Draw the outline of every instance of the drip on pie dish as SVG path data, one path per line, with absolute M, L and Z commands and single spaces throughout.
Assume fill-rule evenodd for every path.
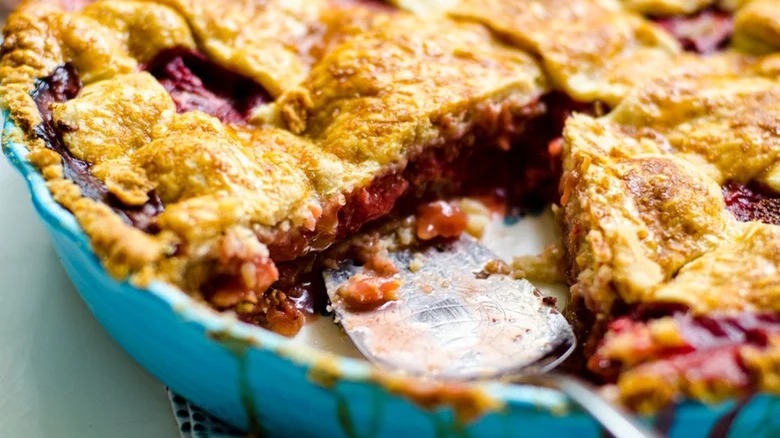
M 780 393 L 780 56 L 780 2 L 776 0 L 523 0 L 370 1 L 366 0 L 235 1 L 197 0 L 115 1 L 33 0 L 24 2 L 7 22 L 0 66 L 2 103 L 21 130 L 17 132 L 56 200 L 76 216 L 109 273 L 142 286 L 159 279 L 243 320 L 291 337 L 325 299 L 318 270 L 324 256 L 362 229 L 406 216 L 416 240 L 455 237 L 470 226 L 463 213 L 446 200 L 467 194 L 502 193 L 502 202 L 521 212 L 552 202 L 564 232 L 563 249 L 571 297 L 567 312 L 584 348 L 571 366 L 594 381 L 616 387 L 621 401 L 635 410 L 650 411 L 687 397 L 711 402 L 757 390 Z

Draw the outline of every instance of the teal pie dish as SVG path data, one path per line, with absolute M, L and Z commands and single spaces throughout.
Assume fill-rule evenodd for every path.
M 219 313 L 197 302 L 181 291 L 164 283 L 154 283 L 144 289 L 114 279 L 105 270 L 91 249 L 89 240 L 74 217 L 53 200 L 42 176 L 26 159 L 27 147 L 11 140 L 9 133 L 18 129 L 4 112 L 2 146 L 6 156 L 27 181 L 32 200 L 48 231 L 57 254 L 88 308 L 117 342 L 137 361 L 164 384 L 215 416 L 242 430 L 253 430 L 272 436 L 372 437 L 513 436 L 604 436 L 596 421 L 569 405 L 565 395 L 550 389 L 494 383 L 481 385 L 486 395 L 500 406 L 466 422 L 449 405 L 425 408 L 389 387 L 385 378 L 366 362 L 321 351 Z M 760 393 L 750 399 L 711 406 L 688 402 L 646 420 L 671 436 L 780 436 L 780 398 Z

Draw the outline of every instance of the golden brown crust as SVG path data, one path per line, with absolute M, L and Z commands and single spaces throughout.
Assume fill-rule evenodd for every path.
M 83 10 L 83 15 L 92 18 L 110 31 L 113 39 L 121 44 L 122 50 L 142 63 L 149 62 L 156 54 L 165 49 L 175 47 L 195 48 L 196 44 L 188 24 L 183 17 L 170 8 L 163 5 L 145 2 L 120 0 L 111 2 L 98 2 L 87 5 Z
M 519 46 L 541 57 L 547 72 L 555 85 L 577 100 L 588 101 L 601 100 L 613 106 L 637 83 L 645 80 L 647 70 L 664 69 L 680 50 L 676 41 L 655 25 L 640 17 L 624 10 L 615 2 L 607 0 L 592 0 L 577 2 L 565 0 L 520 2 L 501 0 L 481 1 L 463 0 L 451 12 L 455 17 L 483 22 Z
M 96 2 L 79 11 L 63 11 L 56 2 L 28 1 L 9 19 L 2 63 L 2 100 L 27 136 L 31 159 L 51 182 L 55 197 L 78 217 L 111 272 L 121 277 L 136 273 L 136 282 L 163 279 L 190 290 L 221 264 L 208 254 L 223 246 L 225 232 L 235 234 L 244 247 L 264 246 L 256 240 L 264 235 L 258 228 L 313 230 L 325 205 L 344 203 L 343 195 L 370 183 L 378 174 L 402 168 L 408 156 L 466 134 L 477 125 L 492 130 L 491 108 L 519 111 L 545 92 L 544 76 L 533 58 L 503 45 L 480 25 L 423 19 L 397 13 L 390 24 L 388 10 L 329 2 L 215 2 L 204 0 L 147 2 L 132 1 Z M 255 79 L 280 100 L 253 109 L 253 124 L 287 125 L 301 136 L 271 125 L 250 127 L 225 124 L 199 111 L 177 114 L 170 95 L 150 74 L 136 71 L 163 49 L 195 46 L 217 64 Z M 32 131 L 42 120 L 30 95 L 36 81 L 66 62 L 72 63 L 85 85 L 77 97 L 51 106 L 53 124 L 63 130 L 63 142 L 73 157 L 92 163 L 91 171 L 117 199 L 129 206 L 144 205 L 153 189 L 166 208 L 155 220 L 156 234 L 146 234 L 124 223 L 108 206 L 81 196 L 77 185 L 65 179 L 60 160 Z M 267 257 L 267 250 L 257 249 L 258 257 Z M 407 79 L 397 77 L 399 71 L 407 71 Z
M 216 0 L 160 0 L 159 2 L 171 7 L 187 20 L 199 42 L 199 47 L 211 58 L 232 69 L 257 81 L 274 95 L 280 94 L 283 90 L 293 86 L 304 78 L 309 68 L 301 52 L 307 40 L 313 32 L 323 8 L 327 7 L 328 1 L 306 1 L 302 0 L 282 1 L 262 1 L 244 0 L 227 2 Z
M 651 14 L 659 16 L 691 14 L 717 3 L 717 0 L 621 0 L 625 7 L 631 10 L 642 13 Z
M 407 16 L 398 18 L 351 39 L 334 50 L 317 64 L 296 94 L 306 93 L 309 105 L 294 118 L 303 127 L 302 134 L 317 141 L 323 149 L 348 162 L 368 166 L 374 163 L 380 166 L 399 161 L 415 152 L 410 150 L 413 144 L 426 144 L 441 136 L 444 129 L 455 131 L 447 134 L 453 137 L 462 136 L 481 114 L 474 104 L 497 105 L 511 98 L 518 111 L 539 97 L 545 88 L 544 76 L 533 58 L 494 42 L 489 32 L 481 26 L 457 23 L 444 19 L 428 19 L 422 27 L 419 18 Z
M 497 42 L 485 28 L 465 21 L 478 20 L 505 34 L 510 26 L 524 32 L 510 35 L 510 40 L 543 55 L 550 77 L 580 98 L 614 101 L 625 91 L 599 93 L 614 86 L 623 91 L 627 85 L 607 77 L 634 78 L 643 76 L 624 73 L 613 62 L 628 66 L 642 65 L 633 56 L 668 57 L 678 49 L 655 28 L 611 3 L 592 1 L 575 10 L 565 0 L 499 16 L 481 16 L 468 1 L 456 6 L 460 24 L 441 18 L 417 18 L 354 6 L 342 15 L 325 0 L 305 5 L 301 2 L 170 1 L 154 3 L 132 1 L 96 2 L 77 12 L 60 11 L 56 2 L 28 1 L 9 19 L 2 68 L 2 94 L 15 119 L 29 133 L 41 120 L 29 94 L 35 80 L 67 61 L 72 62 L 86 85 L 79 97 L 53 107 L 54 122 L 73 128 L 63 138 L 73 155 L 94 163 L 93 174 L 105 182 L 109 191 L 128 206 L 145 203 L 149 190 L 154 188 L 168 207 L 157 222 L 166 233 L 139 238 L 158 250 L 142 252 L 139 245 L 122 245 L 138 253 L 119 254 L 116 248 L 98 248 L 100 255 L 116 254 L 116 271 L 132 272 L 152 261 L 149 254 L 157 254 L 158 269 L 146 267 L 145 272 L 172 271 L 162 276 L 180 280 L 185 263 L 160 260 L 173 242 L 206 242 L 233 226 L 312 226 L 324 204 L 368 182 L 382 169 L 402 166 L 421 144 L 435 144 L 487 123 L 493 107 L 501 106 L 517 112 L 546 90 L 545 75 L 530 56 Z M 216 62 L 256 80 L 280 99 L 255 109 L 253 122 L 283 124 L 304 137 L 271 127 L 261 129 L 227 128 L 205 115 L 172 115 L 172 101 L 149 75 L 134 72 L 163 48 L 196 46 Z M 30 136 L 31 156 L 47 175 L 62 179 L 59 163 L 45 152 L 42 142 Z M 584 31 L 599 24 L 605 31 L 586 33 L 600 39 L 593 44 L 555 45 L 560 32 Z M 111 243 L 109 236 L 138 234 L 130 227 L 112 217 L 98 233 Z M 616 43 L 615 56 L 578 52 L 578 47 L 593 47 Z M 185 173 L 178 163 L 183 156 L 199 157 Z M 91 216 L 94 208 L 111 217 L 110 210 L 85 199 Z M 213 162 L 219 162 L 225 171 L 214 173 Z M 258 160 L 276 165 L 256 167 Z M 411 81 L 397 77 L 403 70 Z M 602 91 L 589 95 L 588 86 Z M 504 22 L 506 16 L 522 22 Z
M 33 128 L 41 123 L 41 116 L 30 94 L 36 79 L 47 75 L 67 60 L 85 71 L 82 81 L 86 82 L 121 71 L 130 71 L 135 65 L 131 58 L 110 53 L 110 38 L 101 41 L 100 26 L 97 34 L 91 29 L 95 22 L 89 18 L 75 19 L 57 7 L 56 2 L 30 1 L 23 3 L 7 21 L 3 46 L 4 55 L 0 64 L 0 93 L 3 99 L 3 106 L 9 109 L 13 118 L 24 132 L 19 135 L 24 137 L 30 152 L 28 159 L 41 170 L 56 200 L 72 212 L 90 237 L 94 249 L 102 257 L 107 268 L 111 274 L 121 278 L 148 266 L 163 257 L 170 247 L 170 235 L 152 237 L 126 224 L 106 205 L 81 196 L 81 192 L 76 184 L 64 178 L 60 156 L 47 148 L 43 141 L 32 134 Z
M 727 275 L 753 283 L 756 296 L 771 297 L 760 292 L 759 279 L 751 282 L 749 276 L 737 275 L 752 258 L 749 250 L 738 250 L 747 257 L 732 261 L 730 271 L 702 256 L 712 254 L 720 260 L 727 256 L 714 255 L 749 236 L 757 239 L 763 232 L 746 230 L 725 208 L 720 186 L 729 181 L 744 183 L 758 181 L 774 189 L 776 164 L 780 156 L 780 137 L 774 127 L 780 120 L 780 96 L 776 82 L 764 78 L 716 74 L 656 80 L 637 90 L 609 115 L 599 119 L 579 115 L 567 122 L 564 184 L 567 192 L 565 203 L 566 222 L 582 228 L 568 247 L 574 251 L 579 279 L 577 289 L 592 290 L 596 297 L 583 290 L 594 311 L 608 312 L 613 299 L 600 295 L 611 289 L 620 300 L 628 303 L 657 300 L 682 302 L 701 312 L 715 309 L 752 307 L 750 295 L 729 292 L 732 285 L 720 283 L 707 293 L 723 295 L 724 299 L 706 300 L 689 283 L 677 294 L 674 284 L 689 277 L 688 270 L 701 281 L 709 275 Z M 773 272 L 766 271 L 758 276 L 772 279 Z M 774 310 L 780 304 L 763 302 Z M 603 279 L 609 285 L 596 285 Z M 771 263 L 780 262 L 770 255 Z
M 748 63 L 718 60 L 709 68 L 679 69 L 671 76 L 650 81 L 630 93 L 610 114 L 599 118 L 577 115 L 568 120 L 565 130 L 564 173 L 561 188 L 567 248 L 572 259 L 571 281 L 574 301 L 584 302 L 600 321 L 608 322 L 617 308 L 686 308 L 694 315 L 732 315 L 742 312 L 780 312 L 780 226 L 758 222 L 741 222 L 727 209 L 721 186 L 727 183 L 759 184 L 777 193 L 777 170 L 780 157 L 780 88 L 775 80 L 763 76 L 762 61 L 744 59 Z M 648 323 L 650 341 L 632 334 L 607 333 L 597 354 L 622 365 L 618 385 L 622 401 L 639 410 L 650 411 L 680 398 L 681 394 L 710 402 L 744 392 L 746 382 L 740 379 L 716 378 L 712 374 L 690 373 L 668 361 L 642 363 L 641 349 L 648 343 L 674 349 L 673 343 L 680 339 L 664 318 Z M 760 388 L 769 388 L 776 379 L 777 344 L 765 346 L 742 346 L 734 354 L 751 354 L 756 381 Z
M 752 0 L 746 5 L 739 9 L 735 17 L 734 45 L 744 51 L 759 54 L 777 51 L 780 47 L 780 0 Z

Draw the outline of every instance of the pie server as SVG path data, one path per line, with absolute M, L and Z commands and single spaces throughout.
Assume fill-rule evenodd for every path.
M 324 277 L 334 317 L 364 356 L 382 368 L 430 378 L 449 380 L 476 380 L 495 379 L 556 388 L 594 417 L 608 432 L 617 437 L 654 437 L 658 435 L 640 425 L 631 415 L 603 399 L 589 384 L 571 376 L 548 372 L 565 360 L 576 348 L 576 339 L 569 323 L 555 307 L 554 300 L 546 299 L 531 282 L 497 274 L 489 275 L 483 270 L 486 263 L 499 257 L 471 237 L 464 236 L 457 240 L 419 250 L 399 250 L 388 255 L 399 271 L 386 279 L 399 286 L 391 300 L 373 309 L 352 310 L 340 289 L 361 278 L 379 278 L 351 260 L 342 261 L 337 269 L 324 270 Z

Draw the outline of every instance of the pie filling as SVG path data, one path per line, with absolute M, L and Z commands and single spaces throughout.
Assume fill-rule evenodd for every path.
M 769 224 L 776 225 L 780 225 L 780 195 L 755 184 L 745 185 L 734 183 L 727 183 L 722 189 L 727 208 L 737 219 L 744 222 L 753 221 L 758 221 Z
M 630 407 L 641 411 L 650 410 L 669 403 L 681 391 L 704 400 L 716 401 L 725 396 L 750 396 L 760 384 L 761 376 L 757 373 L 752 358 L 768 349 L 780 333 L 780 319 L 776 313 L 756 313 L 748 312 L 694 316 L 684 311 L 676 311 L 665 316 L 646 319 L 640 310 L 631 315 L 620 317 L 610 322 L 607 331 L 598 348 L 588 361 L 588 368 L 601 383 L 616 383 L 629 395 L 622 400 Z M 630 369 L 630 374 L 620 375 Z
M 265 90 L 253 81 L 215 64 L 198 52 L 184 48 L 175 48 L 162 51 L 142 69 L 151 73 L 170 94 L 179 113 L 198 110 L 216 117 L 224 123 L 246 123 L 252 109 L 259 105 L 272 100 Z
M 702 54 L 711 54 L 726 47 L 730 41 L 734 26 L 732 13 L 714 8 L 708 8 L 691 15 L 659 18 L 655 21 L 677 39 L 685 50 Z
M 751 379 L 750 373 L 739 361 L 739 346 L 767 347 L 771 335 L 780 333 L 780 317 L 773 313 L 744 313 L 721 315 L 694 316 L 684 311 L 676 311 L 662 317 L 657 314 L 647 319 L 648 312 L 639 309 L 631 315 L 619 317 L 609 323 L 608 334 L 596 354 L 588 360 L 588 368 L 605 380 L 614 382 L 623 366 L 634 366 L 647 363 L 659 368 L 670 367 L 679 370 L 698 370 L 697 364 L 704 361 L 709 354 L 728 356 L 728 360 L 712 362 L 703 378 L 717 379 L 727 374 L 731 380 L 741 383 L 740 388 L 747 389 Z M 630 340 L 630 346 L 620 342 L 624 340 Z M 719 367 L 727 372 L 718 372 Z
M 464 195 L 498 200 L 508 215 L 520 215 L 558 202 L 564 142 L 561 136 L 567 119 L 574 112 L 601 116 L 608 108 L 599 102 L 579 103 L 560 91 L 550 91 L 522 108 L 492 107 L 484 125 L 477 123 L 466 132 L 435 146 L 423 144 L 403 162 L 376 175 L 371 182 L 339 197 L 323 200 L 313 223 L 301 226 L 254 229 L 257 239 L 268 248 L 267 254 L 244 254 L 227 244 L 217 246 L 214 267 L 196 286 L 197 293 L 218 310 L 233 310 L 240 319 L 292 337 L 309 317 L 327 313 L 327 298 L 320 270 L 329 258 L 344 255 L 338 244 L 360 231 L 399 224 L 410 229 L 418 241 L 455 238 L 467 229 L 468 217 L 447 200 Z M 686 374 L 690 385 L 724 385 L 734 392 L 748 392 L 755 384 L 756 376 L 747 364 L 747 348 L 766 349 L 773 336 L 780 336 L 780 319 L 776 314 L 746 311 L 736 314 L 696 315 L 684 305 L 631 305 L 617 301 L 608 315 L 596 315 L 575 299 L 568 314 L 583 343 L 582 370 L 601 383 L 615 383 L 623 372 L 631 368 L 633 375 L 665 376 L 668 382 Z M 139 68 L 152 74 L 170 95 L 179 113 L 199 111 L 215 117 L 225 124 L 243 127 L 250 125 L 254 110 L 273 101 L 271 94 L 254 80 L 220 66 L 201 53 L 185 47 L 166 48 Z M 125 222 L 151 235 L 161 232 L 155 222 L 166 207 L 154 190 L 149 192 L 147 203 L 131 207 L 110 193 L 105 183 L 91 173 L 92 164 L 74 157 L 63 141 L 63 134 L 74 128 L 54 123 L 49 104 L 74 99 L 83 87 L 77 70 L 68 62 L 37 82 L 32 95 L 44 122 L 35 128 L 35 134 L 62 157 L 65 177 L 78 185 L 85 196 L 109 205 Z M 708 55 L 723 49 L 730 41 L 734 25 L 731 13 L 712 8 L 687 16 L 653 18 L 689 51 Z M 728 182 L 721 188 L 726 207 L 738 220 L 780 225 L 780 195 L 756 183 L 744 184 Z M 397 284 L 380 276 L 355 280 L 341 294 L 353 309 L 370 309 L 392 299 Z M 358 257 L 382 270 L 381 259 L 368 243 Z

